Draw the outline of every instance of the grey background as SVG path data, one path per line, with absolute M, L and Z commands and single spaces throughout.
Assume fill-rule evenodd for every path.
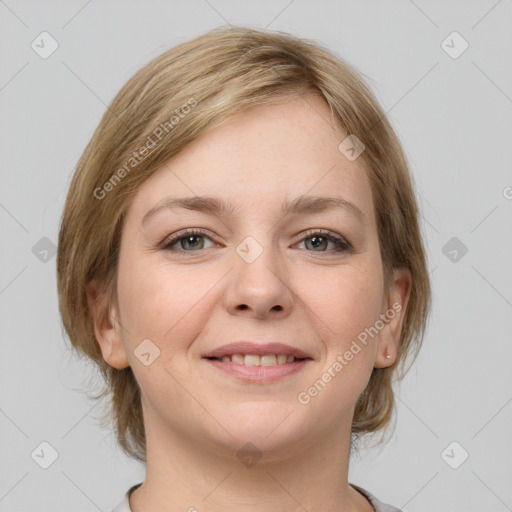
M 214 27 L 228 23 L 281 30 L 320 41 L 356 66 L 367 78 L 404 144 L 419 195 L 434 295 L 434 308 L 422 352 L 405 380 L 397 386 L 398 408 L 396 431 L 388 445 L 380 450 L 365 449 L 352 461 L 349 480 L 407 512 L 512 511 L 512 345 L 509 325 L 512 311 L 512 143 L 512 1 L 310 1 L 298 0 L 239 2 L 223 0 L 163 1 L 0 1 L 1 65 L 0 75 L 1 147 L 0 221 L 2 232 L 0 278 L 1 346 L 0 369 L 0 511 L 109 511 L 118 503 L 129 486 L 143 480 L 144 468 L 121 454 L 111 433 L 98 427 L 97 410 L 81 391 L 97 377 L 86 362 L 74 360 L 62 335 L 56 295 L 55 258 L 50 249 L 57 241 L 59 220 L 72 171 L 109 102 L 136 70 L 166 49 Z M 30 455 L 45 440 L 58 452 L 58 459 L 47 469 L 42 469 Z M 48 31 L 60 46 L 45 60 L 30 47 L 42 31 Z M 458 58 L 450 57 L 440 44 L 455 30 L 470 44 Z M 447 465 L 461 462 L 461 448 L 443 450 L 455 440 L 470 456 L 457 470 Z M 452 52 L 462 47 L 451 39 Z M 461 243 L 468 249 L 461 257 Z

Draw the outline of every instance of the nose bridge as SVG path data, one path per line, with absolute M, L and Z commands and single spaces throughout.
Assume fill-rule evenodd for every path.
M 276 245 L 271 235 L 267 232 L 263 232 L 256 235 L 248 235 L 236 246 L 235 250 L 237 257 L 237 261 L 236 266 L 242 274 L 250 274 L 255 271 L 259 274 L 261 272 L 268 272 L 273 275 L 278 272 L 281 267 L 280 260 Z
M 254 236 L 249 234 L 236 246 L 235 271 L 228 296 L 229 308 L 248 307 L 261 317 L 278 305 L 280 310 L 289 308 L 292 301 L 292 296 L 289 286 L 284 265 L 277 246 L 268 232 Z

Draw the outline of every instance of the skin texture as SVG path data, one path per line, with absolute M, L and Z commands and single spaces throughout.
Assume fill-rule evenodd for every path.
M 357 398 L 363 391 L 374 367 L 387 367 L 395 362 L 403 318 L 410 290 L 410 273 L 396 268 L 393 295 L 384 294 L 382 269 L 371 190 L 362 157 L 350 162 L 337 148 L 348 134 L 333 124 L 328 106 L 313 95 L 275 105 L 259 106 L 238 115 L 224 125 L 200 137 L 151 176 L 137 192 L 123 225 L 118 278 L 119 312 L 110 304 L 110 314 L 102 316 L 98 301 L 102 284 L 92 281 L 87 290 L 95 315 L 95 332 L 105 360 L 116 369 L 131 366 L 142 391 L 142 401 L 147 441 L 147 471 L 145 483 L 130 496 L 133 512 L 214 511 L 322 510 L 327 512 L 372 511 L 372 505 L 347 483 L 351 424 Z M 244 383 L 210 365 L 201 355 L 224 344 L 239 340 L 280 341 L 305 350 L 313 359 L 301 372 L 272 383 Z M 371 326 L 398 301 L 403 308 L 353 358 L 306 406 L 298 402 L 298 393 L 308 390 L 366 328 Z M 162 209 L 142 226 L 142 216 L 164 197 L 213 196 L 233 203 L 239 210 L 231 215 L 217 216 L 185 209 Z M 301 195 L 342 196 L 362 209 L 367 222 L 360 222 L 348 210 L 337 208 L 307 215 L 281 215 L 281 203 Z M 321 242 L 317 248 L 304 234 L 309 229 L 325 229 L 351 242 L 355 252 L 336 252 L 334 242 Z M 161 248 L 170 235 L 186 228 L 200 228 L 209 232 L 192 247 L 184 240 L 174 243 L 175 251 Z M 160 356 L 147 367 L 133 353 L 143 339 L 150 339 L 160 350 Z M 249 264 L 235 250 L 250 235 L 264 251 Z M 248 441 L 255 445 L 262 457 L 249 468 L 236 454 Z

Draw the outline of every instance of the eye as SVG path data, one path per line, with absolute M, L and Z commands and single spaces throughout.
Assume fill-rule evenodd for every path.
M 325 230 L 311 230 L 306 232 L 300 243 L 304 242 L 307 248 L 312 248 L 314 252 L 331 252 L 327 250 L 322 250 L 322 248 L 327 248 L 329 242 L 335 245 L 334 252 L 353 252 L 352 246 L 342 237 Z
M 335 252 L 355 252 L 350 243 L 340 236 L 332 233 L 326 230 L 310 230 L 304 234 L 300 243 L 305 243 L 306 247 L 314 252 L 326 253 Z M 205 239 L 212 240 L 205 231 L 200 229 L 190 228 L 171 235 L 163 244 L 162 249 L 169 251 L 180 253 L 194 253 L 206 248 L 204 242 Z M 329 243 L 334 244 L 334 249 L 327 250 Z M 174 246 L 179 245 L 179 247 Z
M 200 239 L 210 239 L 203 230 L 195 229 L 186 229 L 171 236 L 165 241 L 162 248 L 166 250 L 178 252 L 193 252 L 204 249 L 204 240 L 202 243 Z M 180 248 L 174 248 L 179 242 Z

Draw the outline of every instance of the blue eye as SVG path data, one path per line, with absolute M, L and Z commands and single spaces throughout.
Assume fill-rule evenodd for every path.
M 352 246 L 345 240 L 341 237 L 333 234 L 328 231 L 322 230 L 312 230 L 307 232 L 306 231 L 304 238 L 301 240 L 305 242 L 308 240 L 312 241 L 309 245 L 315 248 L 324 246 L 324 243 L 331 242 L 336 246 L 335 252 L 353 252 Z M 329 252 L 327 251 L 312 251 L 315 252 Z M 306 242 L 306 246 L 308 245 Z
M 196 229 L 188 229 L 171 236 L 164 244 L 163 249 L 168 250 L 180 252 L 193 252 L 204 248 L 204 243 L 198 242 L 197 243 L 197 239 L 205 238 L 209 238 L 204 231 Z M 174 249 L 173 246 L 178 244 L 179 241 L 181 248 L 179 249 Z M 187 244 L 190 244 L 191 249 L 190 251 L 185 249 Z
M 162 249 L 173 252 L 180 253 L 196 253 L 204 249 L 204 239 L 211 239 L 204 230 L 198 229 L 186 229 L 175 234 L 168 238 L 163 244 Z M 334 250 L 314 250 L 310 252 L 328 253 L 335 252 L 335 253 L 346 252 L 353 253 L 354 250 L 350 243 L 343 238 L 328 231 L 324 230 L 310 230 L 304 234 L 299 243 L 306 242 L 306 247 L 316 249 L 326 247 L 330 241 L 336 246 Z M 173 247 L 179 244 L 179 248 Z M 306 241 L 311 240 L 309 244 Z

